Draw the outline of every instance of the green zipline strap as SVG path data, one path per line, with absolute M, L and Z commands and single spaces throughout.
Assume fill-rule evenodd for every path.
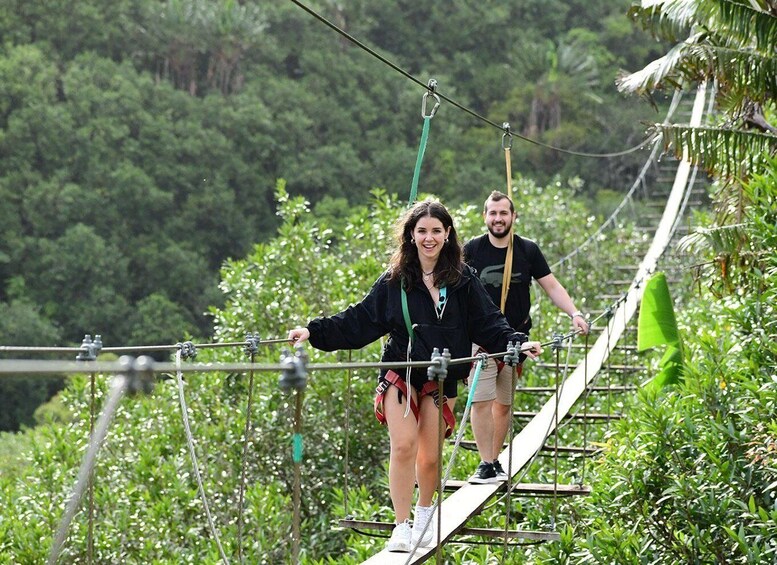
M 405 289 L 405 284 L 403 280 L 401 283 L 401 298 L 402 310 L 406 328 L 408 332 L 409 338 L 412 341 L 414 337 L 414 333 L 409 313 L 408 303 L 407 296 Z
M 467 411 L 471 406 L 473 401 L 474 395 L 479 379 L 481 370 L 485 362 L 483 358 L 482 358 L 477 361 L 472 381 L 469 385 L 469 392 L 465 408 Z
M 428 138 L 430 123 L 432 116 L 424 116 L 424 121 L 417 159 L 413 176 L 408 204 L 412 204 L 417 198 L 417 192 L 421 168 Z
M 303 453 L 303 441 L 302 434 L 298 433 L 293 433 L 293 460 L 295 463 L 299 463 L 302 461 Z

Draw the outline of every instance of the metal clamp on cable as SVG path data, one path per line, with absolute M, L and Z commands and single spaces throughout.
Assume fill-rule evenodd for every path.
M 192 341 L 178 342 L 176 345 L 181 351 L 181 359 L 193 358 L 192 359 L 196 357 L 197 353 L 196 347 Z
M 475 357 L 476 357 L 480 360 L 481 364 L 481 369 L 485 369 L 488 366 L 489 358 L 488 354 L 485 352 L 480 352 L 482 353 L 478 353 Z
M 283 367 L 283 371 L 279 380 L 279 385 L 283 390 L 296 389 L 304 389 L 307 381 L 307 367 L 308 357 L 303 348 L 300 346 L 295 348 L 293 355 L 288 349 L 283 349 L 280 363 Z
M 119 358 L 118 363 L 123 367 L 121 373 L 127 380 L 127 395 L 135 395 L 140 393 L 147 394 L 152 391 L 154 383 L 154 373 L 153 368 L 154 362 L 153 358 L 146 356 L 141 356 L 137 358 L 125 355 Z
M 560 333 L 555 333 L 551 336 L 553 340 L 551 344 L 551 349 L 555 351 L 562 349 L 563 345 L 564 335 Z
M 440 105 L 440 100 L 439 96 L 435 92 L 437 85 L 437 81 L 434 79 L 430 79 L 427 86 L 428 90 L 424 94 L 422 98 L 422 110 L 421 114 L 423 118 L 433 118 L 436 112 Z M 427 99 L 430 94 L 434 97 L 435 103 L 430 113 L 427 115 L 426 111 Z
M 444 348 L 441 355 L 438 348 L 434 348 L 431 357 L 432 364 L 428 367 L 427 372 L 428 380 L 444 381 L 447 375 L 447 367 L 451 358 L 451 355 L 448 348 Z
M 502 138 L 502 150 L 508 150 L 512 148 L 513 139 L 512 137 L 511 128 L 509 122 L 503 122 L 502 127 L 504 131 Z
M 95 335 L 95 339 L 93 341 L 90 334 L 86 334 L 84 337 L 80 346 L 80 350 L 76 358 L 77 361 L 94 361 L 102 348 L 101 334 Z
M 244 348 L 247 355 L 249 356 L 258 352 L 258 346 L 261 340 L 260 339 L 259 333 L 255 333 L 247 332 L 246 335 Z
M 512 366 L 518 365 L 520 362 L 520 344 L 516 345 L 513 341 L 509 341 L 507 347 L 506 353 L 503 358 L 503 360 L 507 365 Z
M 611 306 L 607 306 L 604 311 L 603 315 L 606 320 L 610 320 L 612 318 L 614 314 L 613 310 Z

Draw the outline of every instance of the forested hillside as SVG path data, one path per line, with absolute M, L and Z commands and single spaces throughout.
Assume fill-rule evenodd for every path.
M 2 247 L 0 251 L 0 299 L 4 313 L 0 336 L 5 343 L 77 343 L 84 333 L 101 333 L 107 344 L 169 342 L 185 335 L 209 336 L 208 304 L 219 304 L 217 269 L 226 258 L 241 256 L 276 229 L 272 193 L 277 179 L 285 178 L 290 192 L 325 204 L 320 213 L 336 214 L 350 203 L 365 203 L 370 187 L 404 195 L 410 182 L 420 130 L 421 89 L 288 2 L 239 2 L 228 0 L 25 2 L 9 0 L 0 7 L 0 101 L 0 180 Z M 621 150 L 644 139 L 641 119 L 653 117 L 645 106 L 616 93 L 612 84 L 619 68 L 637 68 L 651 56 L 651 43 L 635 31 L 624 15 L 629 1 L 420 2 L 311 2 L 312 7 L 425 82 L 435 77 L 441 91 L 498 123 L 510 121 L 514 130 L 545 142 L 580 151 Z M 500 182 L 499 131 L 446 104 L 434 120 L 421 188 L 450 202 L 480 200 L 485 189 Z M 622 187 L 620 174 L 631 171 L 640 159 L 580 160 L 521 142 L 516 151 L 516 170 L 544 181 L 557 174 L 584 178 L 587 191 Z
M 407 194 L 420 135 L 422 89 L 289 2 L 217 0 L 92 0 L 32 2 L 8 0 L 0 6 L 0 287 L 0 343 L 24 345 L 76 345 L 85 334 L 101 334 L 106 345 L 173 343 L 190 336 L 206 338 L 212 330 L 207 307 L 221 304 L 217 271 L 225 259 L 241 257 L 278 227 L 272 196 L 277 179 L 285 179 L 290 193 L 306 196 L 322 216 L 343 217 L 349 205 L 366 202 L 369 189 L 380 187 L 394 194 Z M 515 132 L 572 150 L 598 152 L 624 149 L 644 139 L 643 119 L 653 119 L 649 108 L 614 91 L 617 70 L 637 68 L 650 58 L 654 45 L 625 18 L 628 0 L 481 2 L 417 0 L 331 2 L 311 1 L 311 7 L 424 82 L 435 77 L 441 92 L 499 124 L 508 120 Z M 480 201 L 486 189 L 501 185 L 500 131 L 445 103 L 434 120 L 420 187 L 450 203 Z M 544 182 L 556 174 L 582 177 L 589 195 L 603 188 L 622 190 L 622 176 L 640 164 L 639 154 L 610 160 L 576 158 L 516 140 L 514 170 Z M 31 423 L 31 408 L 49 395 L 47 387 L 31 391 L 23 384 L 2 396 L 26 399 L 0 427 L 14 430 L 19 422 Z
M 289 2 L 216 0 L 8 1 L 0 6 L 0 344 L 76 344 L 85 333 L 102 333 L 105 343 L 174 343 L 188 336 L 240 341 L 248 330 L 272 337 L 320 312 L 332 313 L 359 298 L 383 267 L 391 224 L 404 206 L 421 130 L 420 89 Z M 445 548 L 452 563 L 773 563 L 777 557 L 777 222 L 774 51 L 777 34 L 776 0 L 645 0 L 626 17 L 626 0 L 408 1 L 316 1 L 309 5 L 404 68 L 491 120 L 542 142 L 586 152 L 618 151 L 642 141 L 645 121 L 660 118 L 636 97 L 625 97 L 612 87 L 619 68 L 639 71 L 620 81 L 622 90 L 651 96 L 688 80 L 715 79 L 717 122 L 695 129 L 669 124 L 662 131 L 672 150 L 686 153 L 715 176 L 715 213 L 695 215 L 702 228 L 684 241 L 696 277 L 678 317 L 686 354 L 682 381 L 623 402 L 624 420 L 611 429 L 587 476 L 593 496 L 567 504 L 557 525 L 561 542 L 527 546 L 450 545 Z M 93 501 L 83 502 L 68 531 L 60 562 L 137 563 L 221 562 L 204 514 L 173 379 L 162 376 L 150 394 L 123 399 L 96 464 Z M 254 397 L 246 373 L 191 373 L 182 383 L 213 519 L 228 558 L 255 563 L 287 562 L 291 553 L 292 405 L 274 373 L 257 373 Z M 312 376 L 305 396 L 301 563 L 357 563 L 384 542 L 333 527 L 345 514 L 378 519 L 389 516 L 385 480 L 387 437 L 372 416 L 373 373 L 337 371 Z M 0 435 L 0 564 L 45 561 L 88 442 L 92 410 L 89 378 L 78 376 L 37 415 L 37 427 Z M 573 157 L 515 139 L 513 164 L 523 227 L 556 259 L 597 228 L 599 197 L 621 190 L 643 160 L 641 152 L 607 160 Z M 420 187 L 450 204 L 463 238 L 483 229 L 477 210 L 486 192 L 505 183 L 500 131 L 444 103 L 433 121 Z M 578 297 L 602 290 L 598 257 L 634 259 L 633 226 L 620 225 L 564 279 Z M 60 383 L 2 378 L 0 426 L 14 430 Z M 545 527 L 555 512 L 536 499 L 517 508 L 518 517 Z M 200 354 L 200 361 L 245 359 L 241 351 L 212 349 Z M 103 408 L 110 393 L 107 378 L 96 381 L 96 410 Z M 310 350 L 312 360 L 346 361 L 348 353 L 326 354 Z M 343 453 L 350 445 L 350 492 L 344 488 Z M 255 360 L 277 363 L 280 351 L 267 346 Z M 374 360 L 378 342 L 358 354 Z M 456 471 L 462 478 L 477 461 L 469 460 Z M 670 57 L 648 64 L 674 44 Z M 351 409 L 351 429 L 342 418 Z

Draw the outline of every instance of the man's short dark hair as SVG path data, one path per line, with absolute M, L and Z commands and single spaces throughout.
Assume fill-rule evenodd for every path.
M 488 212 L 487 211 L 487 206 L 489 201 L 499 202 L 504 199 L 508 200 L 510 204 L 510 209 L 511 213 L 515 213 L 515 208 L 512 200 L 505 194 L 499 191 L 495 190 L 491 192 L 491 193 L 484 203 L 484 213 Z

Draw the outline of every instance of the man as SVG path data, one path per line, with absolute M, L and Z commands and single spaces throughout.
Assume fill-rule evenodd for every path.
M 482 369 L 474 396 L 471 416 L 473 432 L 481 459 L 478 469 L 470 479 L 471 483 L 494 483 L 508 478 L 497 458 L 502 448 L 509 428 L 510 408 L 514 387 L 511 367 L 490 359 L 487 366 Z M 531 327 L 530 306 L 530 286 L 533 278 L 557 307 L 571 317 L 573 327 L 585 335 L 589 329 L 583 313 L 578 311 L 566 290 L 553 275 L 541 251 L 535 242 L 513 234 L 513 257 L 510 283 L 504 310 L 507 320 L 516 331 L 528 334 Z M 494 190 L 485 201 L 483 216 L 488 233 L 473 239 L 464 246 L 465 261 L 476 270 L 487 291 L 497 306 L 501 306 L 502 285 L 511 228 L 517 218 L 513 202 L 503 193 Z M 473 344 L 473 355 L 482 350 L 477 344 Z M 516 371 L 520 377 L 524 355 Z M 472 383 L 473 373 L 468 381 Z

